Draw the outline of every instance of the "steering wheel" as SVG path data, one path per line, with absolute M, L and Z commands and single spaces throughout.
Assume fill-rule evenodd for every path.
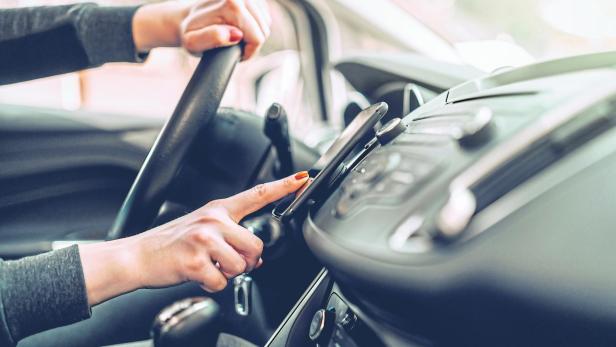
M 157 214 L 177 173 L 185 162 L 187 154 L 193 142 L 201 130 L 209 125 L 216 114 L 231 76 L 241 56 L 242 50 L 239 44 L 233 46 L 214 49 L 204 53 L 180 99 L 173 113 L 163 127 L 144 162 L 107 236 L 108 239 L 115 239 L 136 234 L 149 228 Z

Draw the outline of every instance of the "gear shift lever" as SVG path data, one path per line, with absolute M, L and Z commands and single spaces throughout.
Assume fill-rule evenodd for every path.
M 196 297 L 178 301 L 162 310 L 155 319 L 152 329 L 152 336 L 155 347 L 215 347 L 219 332 L 217 321 L 219 310 L 219 306 L 213 299 L 204 297 Z
M 273 103 L 268 110 L 265 118 L 264 131 L 265 135 L 269 138 L 277 154 L 277 164 L 275 168 L 275 175 L 280 178 L 292 174 L 294 170 L 291 148 L 290 134 L 286 112 L 282 106 L 277 103 Z

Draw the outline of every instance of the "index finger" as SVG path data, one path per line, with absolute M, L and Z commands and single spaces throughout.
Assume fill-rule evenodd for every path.
M 234 221 L 238 222 L 247 215 L 256 211 L 271 203 L 284 197 L 300 189 L 308 181 L 308 171 L 302 171 L 283 179 L 258 185 L 250 189 L 223 200 L 221 202 L 227 210 Z

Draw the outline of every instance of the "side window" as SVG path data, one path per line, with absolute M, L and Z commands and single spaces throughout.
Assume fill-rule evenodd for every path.
M 0 102 L 30 106 L 92 111 L 103 113 L 116 113 L 139 116 L 164 118 L 170 115 L 199 59 L 180 49 L 170 48 L 160 48 L 152 51 L 147 61 L 142 64 L 110 64 L 94 69 L 0 87 Z M 275 1 L 269 1 L 273 22 L 272 34 L 257 57 L 239 65 L 223 100 L 223 106 L 230 106 L 262 114 L 273 101 L 280 102 L 288 108 L 293 128 L 304 122 L 301 118 L 311 115 L 302 98 L 304 92 L 300 56 L 296 41 L 295 28 L 288 12 Z M 8 7 L 63 4 L 68 1 L 40 0 L 3 0 L 0 7 Z M 132 5 L 143 1 L 107 0 L 99 3 L 111 5 Z

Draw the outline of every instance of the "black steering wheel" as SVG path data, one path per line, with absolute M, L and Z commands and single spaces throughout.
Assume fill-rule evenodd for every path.
M 139 233 L 150 227 L 167 195 L 168 190 L 174 178 L 184 162 L 191 145 L 201 130 L 209 125 L 217 112 L 222 98 L 232 74 L 241 56 L 242 50 L 239 45 L 210 50 L 204 53 L 178 103 L 173 113 L 161 130 L 142 166 L 120 210 L 112 227 L 107 236 L 108 239 L 115 239 Z

